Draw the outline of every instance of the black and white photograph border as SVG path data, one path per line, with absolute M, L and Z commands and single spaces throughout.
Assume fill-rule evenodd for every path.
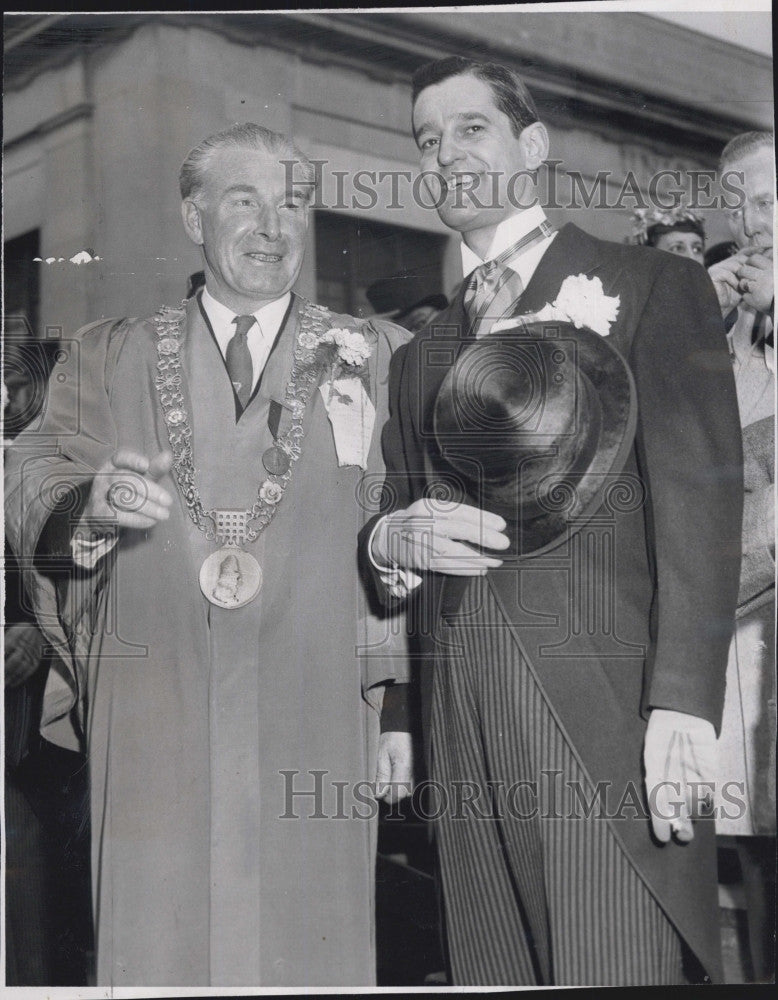
M 316 182 L 296 292 L 340 315 L 385 318 L 418 330 L 455 295 L 463 276 L 459 237 L 438 217 L 434 178 L 425 177 L 411 130 L 411 76 L 426 62 L 454 55 L 506 65 L 521 75 L 549 132 L 549 155 L 531 179 L 516 175 L 506 191 L 520 209 L 539 203 L 556 229 L 571 221 L 594 237 L 620 244 L 647 243 L 651 230 L 670 233 L 682 212 L 686 244 L 680 254 L 733 253 L 734 226 L 745 197 L 742 175 L 721 176 L 719 158 L 728 141 L 741 133 L 774 131 L 771 3 L 764 0 L 686 0 L 416 7 L 291 8 L 263 11 L 9 11 L 4 14 L 3 220 L 3 452 L 22 429 L 39 427 L 49 378 L 64 381 L 79 360 L 75 332 L 98 319 L 149 315 L 149 306 L 177 305 L 203 283 L 201 254 L 181 226 L 178 172 L 185 155 L 202 138 L 246 120 L 291 136 L 313 165 Z M 91 908 L 88 794 L 83 747 L 39 741 L 37 727 L 51 648 L 37 635 L 38 670 L 20 686 L 10 682 L 9 629 L 36 628 L 6 540 L 4 643 L 5 660 L 2 927 L 0 970 L 3 998 L 61 998 L 211 996 L 309 992 L 298 988 L 96 986 Z M 316 987 L 320 993 L 450 991 L 438 904 L 437 866 L 429 832 L 429 800 L 418 792 L 408 800 L 377 805 L 375 932 L 377 988 Z M 718 837 L 718 898 L 725 983 L 774 982 L 774 913 L 760 913 L 773 947 L 772 980 L 755 972 L 755 947 L 754 885 L 771 877 L 734 828 Z M 30 987 L 25 955 L 44 949 L 52 985 Z M 279 788 L 290 789 L 290 772 L 279 773 Z

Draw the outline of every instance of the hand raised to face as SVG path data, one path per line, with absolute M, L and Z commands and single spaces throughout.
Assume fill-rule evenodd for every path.
M 766 313 L 770 311 L 774 296 L 774 286 L 773 255 L 771 246 L 766 248 L 751 248 L 745 260 L 741 265 L 737 273 L 740 290 L 745 303 L 760 312 Z

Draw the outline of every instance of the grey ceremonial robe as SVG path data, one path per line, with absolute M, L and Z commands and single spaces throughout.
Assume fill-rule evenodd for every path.
M 14 547 L 30 559 L 37 548 L 39 563 L 30 580 L 43 625 L 61 644 L 66 631 L 71 646 L 70 671 L 50 682 L 46 735 L 61 742 L 64 721 L 84 725 L 90 766 L 98 985 L 367 986 L 374 982 L 372 894 L 375 802 L 365 784 L 374 779 L 381 683 L 406 678 L 398 627 L 369 615 L 357 568 L 357 532 L 370 511 L 370 479 L 383 480 L 378 433 L 386 417 L 386 376 L 390 354 L 409 335 L 391 324 L 375 323 L 378 342 L 369 366 L 377 413 L 368 474 L 357 467 L 339 468 L 329 421 L 318 388 L 308 404 L 302 454 L 273 522 L 248 548 L 263 567 L 264 584 L 258 599 L 241 609 L 225 610 L 207 603 L 197 583 L 202 559 L 219 547 L 196 528 L 170 475 L 161 482 L 175 497 L 170 519 L 147 531 L 123 531 L 117 549 L 79 583 L 57 578 L 38 540 L 52 512 L 47 489 L 61 483 L 87 487 L 95 469 L 121 445 L 153 455 L 169 443 L 154 385 L 157 357 L 151 321 L 109 321 L 83 330 L 69 360 L 53 375 L 43 428 L 20 437 L 8 466 L 8 518 Z M 272 398 L 282 402 L 291 367 L 300 302 L 296 299 L 253 399 L 237 424 L 231 387 L 220 353 L 192 299 L 187 305 L 187 334 L 181 352 L 192 426 L 196 480 L 205 507 L 249 508 L 264 477 L 261 456 L 273 441 L 267 422 Z M 333 325 L 355 327 L 356 321 L 333 316 Z M 318 797 L 291 794 L 316 788 Z

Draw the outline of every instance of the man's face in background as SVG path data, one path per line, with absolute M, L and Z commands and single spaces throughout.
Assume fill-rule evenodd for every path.
M 738 246 L 765 247 L 772 247 L 773 243 L 775 179 L 774 173 L 773 150 L 766 145 L 727 165 L 727 170 L 743 174 L 744 207 L 729 214 L 730 227 Z

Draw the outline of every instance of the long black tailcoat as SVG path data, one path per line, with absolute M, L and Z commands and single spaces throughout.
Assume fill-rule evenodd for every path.
M 673 709 L 709 719 L 718 730 L 722 711 L 727 650 L 733 624 L 739 572 L 742 495 L 742 453 L 735 388 L 719 308 L 709 277 L 699 264 L 656 250 L 601 241 L 568 224 L 558 232 L 515 308 L 515 314 L 533 313 L 554 300 L 567 275 L 599 276 L 606 295 L 620 297 L 619 313 L 608 336 L 628 361 L 636 383 L 639 413 L 635 443 L 626 465 L 588 525 L 544 556 L 509 561 L 489 574 L 505 619 L 495 624 L 513 628 L 559 722 L 594 782 L 608 782 L 607 798 L 614 832 L 674 923 L 713 980 L 720 975 L 713 823 L 698 821 L 693 843 L 660 845 L 652 837 L 648 819 L 627 806 L 633 788 L 642 795 L 641 755 L 647 712 L 652 707 Z M 434 489 L 436 456 L 431 409 L 443 376 L 472 335 L 462 302 L 464 286 L 452 304 L 392 359 L 392 414 L 383 435 L 391 507 L 401 509 Z M 468 580 L 430 573 L 413 598 L 415 625 L 421 643 L 422 704 L 429 707 L 436 622 L 455 613 Z

